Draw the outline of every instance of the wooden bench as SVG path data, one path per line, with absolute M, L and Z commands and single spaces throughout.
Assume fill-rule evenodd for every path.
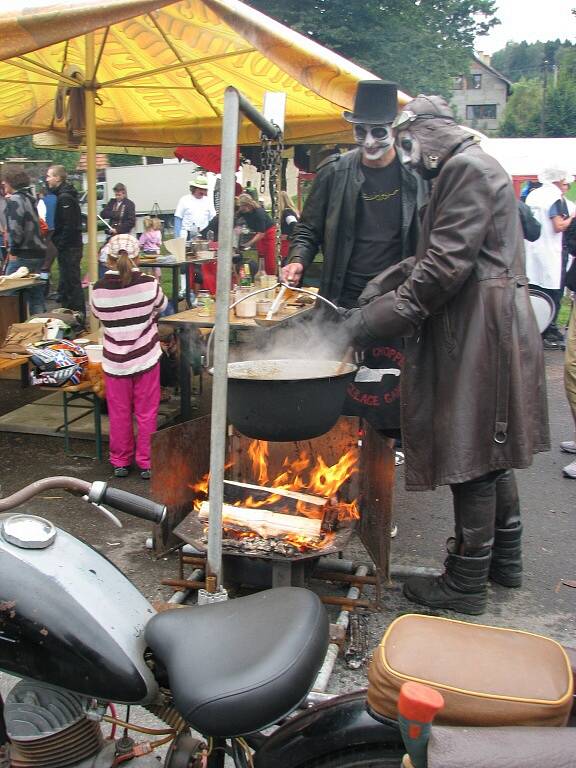
M 42 389 L 53 393 L 58 392 L 62 393 L 63 399 L 63 408 L 64 422 L 62 426 L 64 437 L 64 445 L 66 453 L 71 453 L 70 446 L 70 425 L 83 416 L 70 419 L 68 409 L 69 404 L 76 400 L 85 400 L 89 402 L 93 409 L 95 438 L 95 457 L 98 461 L 102 461 L 102 438 L 101 417 L 102 413 L 100 399 L 93 389 L 92 382 L 85 381 L 75 385 L 65 385 L 58 387 L 42 387 Z
M 25 355 L 19 355 L 15 353 L 10 357 L 0 357 L 0 378 L 2 378 L 1 374 L 5 372 L 20 368 L 21 372 L 21 381 L 24 386 L 28 384 L 29 381 L 28 376 L 28 368 L 29 356 Z

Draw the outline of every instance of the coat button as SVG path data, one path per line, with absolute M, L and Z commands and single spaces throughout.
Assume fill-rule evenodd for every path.
M 404 301 L 398 301 L 396 304 L 396 309 L 401 310 L 405 308 L 406 306 L 406 302 Z

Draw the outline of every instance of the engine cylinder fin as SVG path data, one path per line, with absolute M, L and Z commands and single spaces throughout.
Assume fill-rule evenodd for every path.
M 63 768 L 77 764 L 83 760 L 91 757 L 101 749 L 104 742 L 99 723 L 84 719 L 69 728 L 49 737 L 30 740 L 22 739 L 12 740 L 10 754 L 12 768 Z

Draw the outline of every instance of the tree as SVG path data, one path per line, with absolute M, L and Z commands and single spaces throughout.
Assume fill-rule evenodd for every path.
M 0 161 L 4 162 L 9 158 L 25 158 L 29 160 L 46 160 L 48 165 L 53 164 L 63 165 L 67 170 L 72 171 L 76 168 L 80 153 L 73 151 L 54 150 L 35 147 L 31 136 L 22 136 L 4 139 L 0 139 Z
M 552 87 L 547 96 L 544 113 L 544 119 L 545 135 L 551 137 L 572 137 L 576 135 L 576 47 L 564 48 L 558 57 L 558 75 L 556 85 Z
M 515 85 L 512 94 L 507 102 L 499 133 L 503 137 L 536 137 L 540 135 L 540 120 L 542 100 L 542 84 L 538 78 L 529 79 L 525 78 Z
M 421 92 L 450 94 L 451 79 L 454 74 L 467 71 L 476 36 L 485 33 L 495 24 L 495 0 L 365 0 L 353 3 L 343 0 L 248 0 L 248 4 L 265 13 L 371 71 L 382 78 L 396 81 L 402 90 L 414 95 Z
M 575 47 L 568 40 L 562 41 L 557 39 L 553 41 L 542 42 L 538 41 L 530 44 L 525 41 L 520 43 L 508 42 L 505 48 L 494 53 L 491 60 L 491 65 L 499 72 L 512 82 L 517 82 L 522 79 L 542 78 L 546 61 L 549 70 L 558 62 L 563 50 Z

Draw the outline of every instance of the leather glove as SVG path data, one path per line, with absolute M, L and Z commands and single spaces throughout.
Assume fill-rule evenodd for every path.
M 355 308 L 344 311 L 340 310 L 343 320 L 341 324 L 342 333 L 347 339 L 347 344 L 361 350 L 375 343 L 377 339 L 366 325 L 362 308 Z
M 402 284 L 411 273 L 415 264 L 415 257 L 410 257 L 391 267 L 385 270 L 367 283 L 363 291 L 360 295 L 358 301 L 359 306 L 365 306 L 376 298 L 396 289 Z

